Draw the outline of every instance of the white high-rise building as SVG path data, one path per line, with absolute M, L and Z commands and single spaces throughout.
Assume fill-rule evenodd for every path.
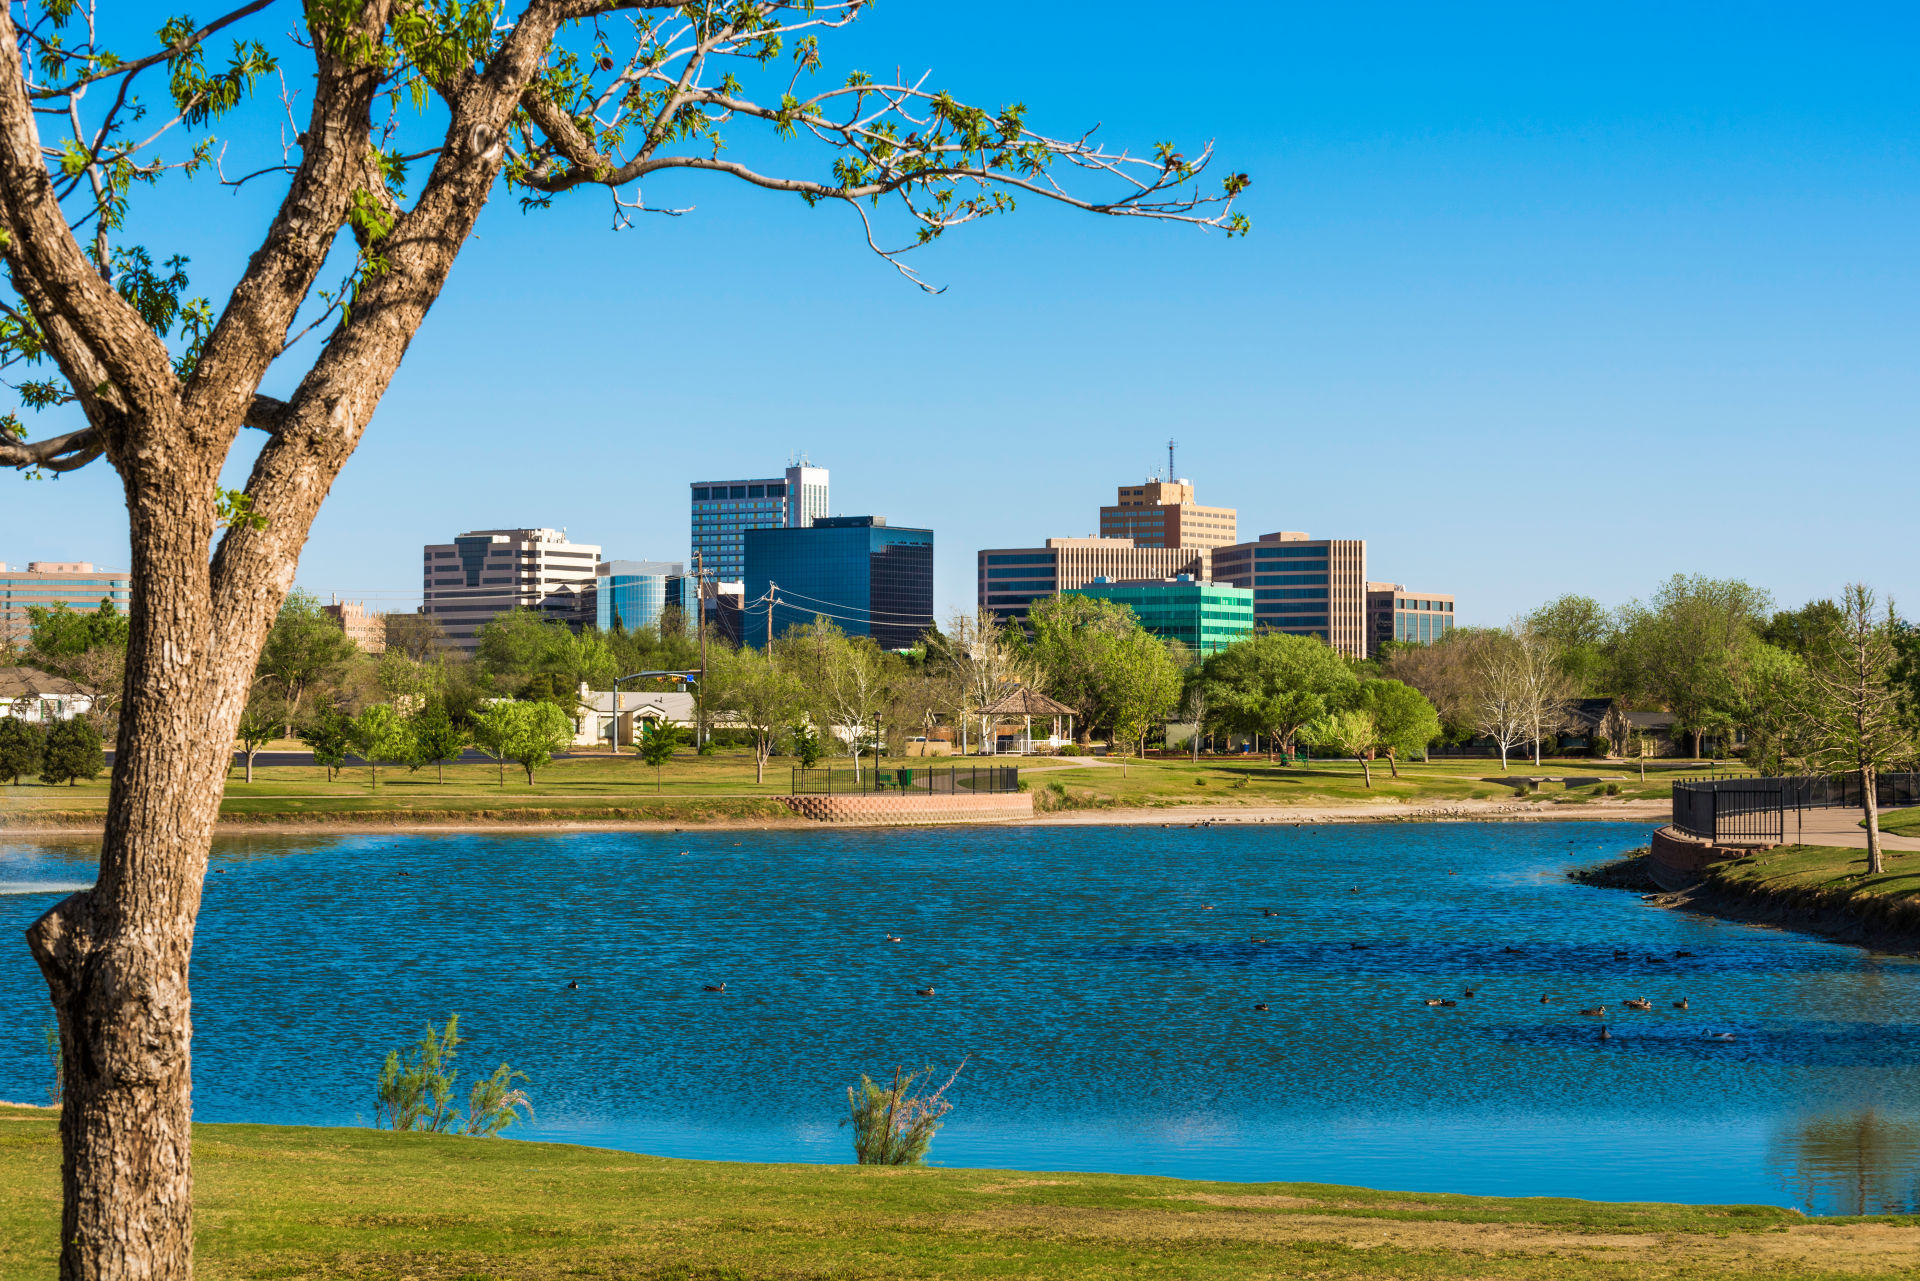
M 744 535 L 748 529 L 808 527 L 828 513 L 829 471 L 812 465 L 804 457 L 778 477 L 693 482 L 691 486 L 691 551 L 698 553 L 701 573 L 708 582 L 739 580 L 745 578 Z
M 470 654 L 476 649 L 479 629 L 497 613 L 520 608 L 540 608 L 550 595 L 566 591 L 569 595 L 593 587 L 601 546 L 569 543 L 564 532 L 550 529 L 473 530 L 458 536 L 450 543 L 424 547 L 423 582 L 424 613 L 440 624 L 452 646 Z

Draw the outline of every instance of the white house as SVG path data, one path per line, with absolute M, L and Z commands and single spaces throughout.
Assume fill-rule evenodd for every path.
M 0 667 L 0 716 L 14 716 L 32 723 L 46 724 L 55 721 L 70 720 L 91 710 L 94 697 L 74 682 L 29 667 Z
M 673 691 L 619 691 L 617 695 L 609 691 L 590 691 L 583 683 L 579 696 L 579 706 L 575 718 L 576 727 L 575 746 L 605 745 L 608 741 L 610 725 L 618 718 L 619 746 L 632 745 L 646 721 L 663 722 L 682 727 L 692 727 L 695 723 L 695 699 L 692 693 Z

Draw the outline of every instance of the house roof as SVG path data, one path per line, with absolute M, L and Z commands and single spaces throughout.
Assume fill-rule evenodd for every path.
M 987 716 L 1044 716 L 1079 715 L 1075 709 L 1027 686 L 1016 686 L 983 710 L 981 714 Z
M 66 697 L 87 695 L 88 691 L 73 681 L 24 666 L 0 667 L 0 698 L 13 698 L 47 696 Z

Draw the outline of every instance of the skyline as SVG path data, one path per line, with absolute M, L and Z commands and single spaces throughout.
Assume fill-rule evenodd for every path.
M 1816 17 L 1781 8 L 1617 8 L 1603 21 L 1510 8 L 1441 17 L 1410 6 L 1248 15 L 1232 41 L 1206 47 L 1209 91 L 1173 100 L 1111 74 L 1151 56 L 1145 6 L 1120 5 L 1097 27 L 1048 11 L 1019 43 L 954 33 L 926 12 L 880 9 L 826 50 L 830 66 L 920 64 L 979 101 L 1027 100 L 1037 125 L 1067 132 L 1098 120 L 1114 142 L 1218 140 L 1222 165 L 1251 173 L 1248 240 L 1098 220 L 1038 207 L 945 236 L 917 264 L 946 294 L 925 296 L 866 251 L 846 219 L 762 193 L 662 184 L 656 199 L 699 209 L 615 235 L 600 204 L 579 201 L 530 218 L 498 198 L 318 522 L 296 579 L 307 590 L 384 607 L 417 603 L 416 550 L 469 528 L 555 526 L 628 559 L 686 557 L 685 483 L 704 475 L 765 473 L 801 449 L 834 472 L 833 510 L 935 529 L 937 615 L 972 602 L 974 550 L 1093 533 L 1115 486 L 1146 478 L 1172 435 L 1201 502 L 1239 508 L 1243 539 L 1281 528 L 1369 541 L 1369 576 L 1459 597 L 1462 623 L 1494 624 L 1566 590 L 1618 605 L 1678 572 L 1747 577 L 1789 608 L 1859 578 L 1905 603 L 1920 591 L 1892 504 L 1873 501 L 1872 477 L 1920 462 L 1915 426 L 1917 107 L 1903 73 L 1918 45 L 1915 16 L 1886 6 Z M 101 465 L 53 481 L 15 482 L 0 505 L 0 558 L 127 563 L 119 482 Z M 189 253 L 196 287 L 219 295 L 240 264 L 165 186 L 138 213 L 156 249 Z M 692 337 L 664 341 L 666 325 L 691 316 Z

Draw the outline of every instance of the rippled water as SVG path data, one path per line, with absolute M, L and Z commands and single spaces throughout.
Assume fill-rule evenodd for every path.
M 968 1058 L 935 1159 L 957 1165 L 1113 1170 L 1243 1180 L 1313 1180 L 1421 1190 L 1792 1204 L 1825 1212 L 1920 1208 L 1920 973 L 1912 960 L 1653 909 L 1631 895 L 1570 885 L 1563 870 L 1644 841 L 1645 828 L 1615 824 L 1430 824 L 1338 827 L 1139 827 L 227 839 L 216 849 L 196 955 L 196 1104 L 202 1119 L 350 1124 L 371 1114 L 371 1082 L 385 1051 L 457 1009 L 477 1068 L 505 1058 L 530 1072 L 539 1121 L 522 1133 L 694 1158 L 845 1161 L 844 1086 L 862 1073 Z M 0 948 L 0 1098 L 45 1095 L 44 993 L 23 945 Z M 0 844 L 0 909 L 10 937 L 92 870 L 83 846 Z M 1577 1008 L 1610 1006 L 1612 1041 Z M 1636 994 L 1654 1000 L 1650 1015 L 1620 1010 Z

